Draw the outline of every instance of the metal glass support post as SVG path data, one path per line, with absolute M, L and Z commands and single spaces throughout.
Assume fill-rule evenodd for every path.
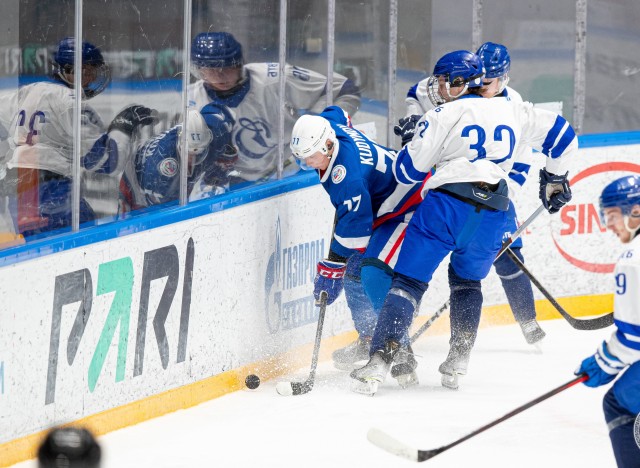
M 391 147 L 394 137 L 393 127 L 395 123 L 395 92 L 397 73 L 397 30 L 398 8 L 398 4 L 397 0 L 390 0 L 389 9 L 389 48 L 388 71 L 388 111 L 387 134 L 387 139 L 386 146 Z
M 82 26 L 83 8 L 83 0 L 75 0 L 74 36 L 74 96 L 75 96 L 73 108 L 73 144 L 72 167 L 72 198 L 71 202 L 72 218 L 72 232 L 79 231 L 80 213 L 80 207 L 81 167 L 80 162 L 81 156 L 81 114 L 83 94 L 82 81 L 82 38 L 83 30 Z M 80 69 L 80 73 L 76 72 Z
M 190 53 L 191 33 L 192 11 L 192 0 L 184 0 L 183 25 L 183 56 L 182 65 L 183 69 L 182 90 L 182 130 L 179 137 L 180 138 L 179 147 L 183 149 L 180 153 L 180 170 L 179 175 L 180 179 L 179 194 L 179 202 L 182 207 L 188 203 L 188 195 L 187 191 L 188 181 L 188 163 L 189 157 L 187 143 L 187 119 L 188 97 L 188 87 L 190 79 Z

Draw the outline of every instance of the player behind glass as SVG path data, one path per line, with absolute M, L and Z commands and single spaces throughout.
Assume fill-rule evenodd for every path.
M 433 92 L 456 99 L 426 113 L 418 122 L 415 136 L 398 154 L 394 167 L 399 182 L 412 184 L 425 179 L 432 167 L 436 166 L 435 174 L 428 179 L 423 190 L 424 197 L 410 222 L 395 266 L 392 284 L 379 316 L 371 346 L 372 356 L 366 366 L 351 373 L 354 390 L 373 394 L 384 380 L 404 334 L 411 324 L 415 310 L 440 262 L 451 252 L 449 268 L 451 339 L 449 354 L 439 369 L 445 386 L 457 389 L 457 376 L 466 373 L 470 353 L 476 338 L 482 306 L 481 280 L 486 277 L 500 248 L 507 221 L 511 192 L 506 181 L 514 162 L 512 156 L 519 144 L 533 146 L 546 156 L 546 167 L 540 171 L 540 197 L 548 212 L 556 212 L 572 198 L 564 167 L 567 160 L 577 152 L 577 139 L 571 126 L 560 116 L 547 110 L 535 109 L 531 103 L 515 103 L 502 99 L 485 99 L 480 94 L 484 73 L 483 63 L 477 55 L 467 51 L 455 51 L 442 57 L 435 66 Z
M 614 321 L 616 328 L 608 341 L 603 341 L 594 355 L 583 360 L 576 374 L 586 373 L 590 378 L 583 383 L 591 388 L 611 383 L 620 372 L 624 371 L 604 396 L 603 409 L 616 462 L 619 468 L 640 468 L 640 433 L 634 441 L 634 422 L 639 418 L 640 408 L 640 239 L 640 176 L 628 175 L 613 181 L 603 189 L 599 202 L 602 221 L 611 232 L 616 235 L 625 248 L 619 257 L 615 267 Z
M 507 255 L 503 255 L 493 264 L 500 279 L 515 319 L 520 326 L 527 343 L 534 344 L 543 339 L 545 334 L 536 319 L 535 303 L 531 283 L 528 278 Z M 481 59 L 486 71 L 480 93 L 485 98 L 499 97 L 515 102 L 523 102 L 521 95 L 509 86 L 510 56 L 505 45 L 487 42 L 480 47 L 476 53 Z M 411 87 L 406 97 L 407 114 L 394 129 L 395 133 L 402 137 L 403 145 L 409 142 L 415 133 L 415 124 L 424 113 L 436 107 L 452 100 L 443 88 L 434 93 L 435 77 L 431 76 Z M 516 193 L 525 182 L 531 165 L 532 153 L 529 147 L 521 145 L 514 154 L 515 162 L 509 173 L 509 186 Z M 517 230 L 517 217 L 514 204 L 512 202 L 509 208 L 509 221 L 504 234 L 505 241 Z M 521 236 L 510 247 L 514 254 L 524 263 Z
M 332 106 L 327 108 L 318 116 L 303 115 L 294 125 L 290 147 L 302 168 L 318 170 L 320 181 L 336 211 L 334 230 L 327 259 L 318 262 L 314 285 L 314 295 L 317 301 L 322 291 L 328 292 L 328 304 L 332 303 L 339 295 L 344 285 L 346 299 L 357 331 L 363 337 L 372 336 L 375 327 L 377 312 L 390 285 L 396 254 L 409 220 L 420 200 L 420 184 L 400 185 L 392 172 L 396 154 L 394 150 L 380 146 L 352 127 L 347 114 L 340 107 Z M 401 351 L 395 356 L 391 373 L 402 387 L 418 384 L 415 362 L 406 333 L 401 340 Z M 351 361 L 348 368 L 353 369 Z
M 188 150 L 187 193 L 190 201 L 215 194 L 224 193 L 228 185 L 229 175 L 237 159 L 237 152 L 231 143 L 231 130 L 234 120 L 229 110 L 222 106 L 211 104 L 202 108 L 202 113 L 194 109 L 187 110 L 187 146 Z M 120 212 L 126 212 L 179 199 L 181 148 L 182 143 L 181 134 L 182 124 L 178 124 L 165 132 L 147 141 L 137 152 L 134 158 L 127 165 L 120 183 Z
M 231 184 L 259 180 L 275 176 L 278 160 L 278 139 L 279 79 L 280 69 L 278 63 L 245 63 L 242 47 L 232 34 L 224 32 L 202 32 L 193 39 L 191 51 L 192 74 L 199 80 L 189 86 L 189 106 L 199 110 L 211 102 L 228 107 L 234 111 L 237 120 L 233 130 L 233 141 L 239 152 L 239 159 L 236 165 L 237 176 Z M 318 114 L 324 109 L 327 80 L 325 76 L 308 69 L 286 64 L 284 70 L 286 83 L 285 96 L 285 134 L 283 140 L 288 142 L 295 121 L 301 115 L 309 113 Z M 333 75 L 333 102 L 352 116 L 356 113 L 360 104 L 359 90 L 352 81 L 338 74 Z M 299 170 L 293 159 L 285 150 L 284 174 L 289 175 Z
M 73 111 L 75 96 L 73 86 L 76 69 L 74 65 L 75 38 L 69 37 L 60 41 L 54 55 L 52 75 L 54 82 L 40 82 L 21 87 L 13 98 L 16 111 L 9 133 L 9 141 L 12 151 L 7 167 L 12 173 L 6 177 L 15 184 L 18 201 L 17 215 L 20 231 L 27 235 L 69 226 L 71 222 L 71 199 L 73 148 Z M 106 130 L 100 116 L 85 102 L 105 90 L 110 81 L 110 72 L 100 50 L 90 42 L 82 42 L 82 84 L 80 162 L 82 171 L 118 175 L 130 151 L 130 141 L 134 132 L 138 127 L 152 124 L 156 121 L 152 109 L 137 105 L 130 106 L 118 114 Z M 94 212 L 81 191 L 80 210 L 80 223 L 94 219 Z M 36 206 L 24 206 L 20 200 L 35 200 Z

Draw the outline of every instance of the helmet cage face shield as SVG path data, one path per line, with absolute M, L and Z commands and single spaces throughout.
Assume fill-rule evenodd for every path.
M 102 54 L 98 48 L 92 44 L 87 42 L 82 42 L 82 86 L 85 98 L 88 99 L 94 97 L 104 91 L 111 81 L 111 71 L 108 65 L 104 61 Z M 52 75 L 64 83 L 72 89 L 74 85 L 75 64 L 75 40 L 72 36 L 64 39 L 59 43 L 58 48 L 55 52 L 52 64 Z
M 631 228 L 629 223 L 630 219 L 640 219 L 640 214 L 639 210 L 633 210 L 634 207 L 640 205 L 640 176 L 630 175 L 615 180 L 604 188 L 599 200 L 600 218 L 603 225 L 607 226 L 609 221 L 614 224 L 622 217 L 625 229 L 631 234 L 631 240 L 635 237 L 639 229 L 638 227 Z M 611 208 L 618 208 L 612 211 Z

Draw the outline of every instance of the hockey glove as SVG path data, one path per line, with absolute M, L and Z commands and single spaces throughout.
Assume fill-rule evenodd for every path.
M 157 121 L 157 112 L 153 109 L 148 108 L 140 105 L 132 105 L 123 110 L 114 118 L 107 131 L 115 130 L 119 130 L 131 137 L 137 128 L 143 126 L 155 124 Z
M 400 118 L 398 125 L 394 126 L 394 133 L 402 138 L 402 146 L 404 146 L 412 140 L 415 134 L 417 122 L 419 121 L 422 116 L 415 114 L 401 119 Z
M 590 387 L 597 387 L 608 383 L 612 381 L 620 371 L 627 367 L 619 359 L 609 352 L 606 341 L 603 342 L 594 355 L 587 358 L 582 362 L 580 367 L 574 374 L 579 375 L 585 373 L 589 376 L 588 380 L 584 381 L 584 384 Z
M 571 200 L 572 195 L 567 178 L 568 172 L 563 175 L 557 175 L 547 172 L 545 168 L 540 169 L 540 183 L 539 196 L 545 208 L 550 213 L 556 213 Z
M 346 267 L 345 263 L 331 261 L 324 259 L 317 264 L 317 273 L 314 282 L 314 296 L 318 305 L 320 298 L 321 291 L 326 291 L 327 295 L 327 305 L 332 304 L 339 296 L 343 288 L 343 281 Z

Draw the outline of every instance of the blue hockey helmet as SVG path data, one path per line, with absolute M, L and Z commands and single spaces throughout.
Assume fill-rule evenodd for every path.
M 607 185 L 603 190 L 599 198 L 600 212 L 601 217 L 604 223 L 604 209 L 617 207 L 620 208 L 624 216 L 630 216 L 632 207 L 636 205 L 640 205 L 640 176 L 636 175 L 628 175 L 617 179 Z
M 107 87 L 111 80 L 111 75 L 109 67 L 105 62 L 102 54 L 99 48 L 88 42 L 82 42 L 83 90 L 86 98 L 89 99 L 99 94 Z M 71 88 L 74 84 L 73 80 L 75 55 L 75 37 L 66 37 L 60 41 L 54 54 L 53 61 L 53 76 Z
M 193 40 L 191 50 L 191 59 L 193 67 L 220 68 L 239 67 L 244 64 L 242 48 L 241 44 L 235 39 L 233 35 L 227 32 L 205 32 L 197 35 Z
M 468 89 L 481 88 L 483 84 L 484 68 L 481 59 L 475 54 L 471 52 L 463 50 L 459 50 L 446 54 L 438 60 L 434 68 L 433 75 L 427 80 L 427 94 L 433 105 L 438 106 L 453 100 L 465 94 Z M 461 87 L 465 88 L 453 97 L 449 92 L 451 87 Z M 446 92 L 446 96 L 441 93 L 439 77 L 444 77 L 444 87 Z
M 451 86 L 461 86 L 465 84 L 470 88 L 477 88 L 482 86 L 482 78 L 485 72 L 481 59 L 475 54 L 465 50 L 460 50 L 446 54 L 438 60 L 434 68 L 433 76 L 444 76 Z
M 508 74 L 510 70 L 510 56 L 507 47 L 503 45 L 491 42 L 486 42 L 480 47 L 476 53 L 481 59 L 486 71 L 485 78 L 492 79 L 501 77 Z

